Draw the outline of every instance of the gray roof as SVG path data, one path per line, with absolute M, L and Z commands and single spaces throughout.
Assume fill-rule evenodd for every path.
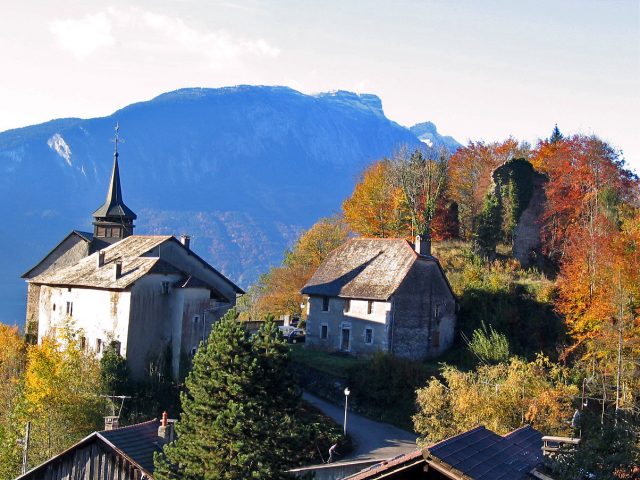
M 141 256 L 164 242 L 170 240 L 173 236 L 145 236 L 135 235 L 126 238 L 102 250 L 105 254 L 105 261 L 103 267 L 98 267 L 97 262 L 98 251 L 84 258 L 74 265 L 41 274 L 29 280 L 33 283 L 40 284 L 72 286 L 82 286 L 107 289 L 125 289 L 148 273 L 181 273 L 178 269 L 157 257 L 147 257 Z M 117 260 L 122 262 L 121 276 L 116 279 L 113 274 L 113 265 Z
M 528 473 L 542 461 L 542 434 L 528 425 L 523 427 L 503 437 L 487 429 L 482 425 L 471 430 L 443 441 L 427 448 L 423 453 L 428 463 L 436 463 L 442 468 L 455 473 L 460 476 L 464 475 L 475 480 L 518 480 L 528 478 Z
M 379 300 L 388 300 L 401 284 L 408 273 L 411 267 L 418 258 L 428 258 L 417 255 L 410 243 L 403 239 L 361 238 L 354 238 L 349 240 L 329 254 L 300 292 L 307 295 L 334 296 L 349 298 L 357 298 Z
M 104 204 L 93 213 L 93 218 L 104 218 L 115 217 L 116 220 L 120 220 L 124 219 L 135 220 L 137 217 L 135 213 L 125 205 L 123 201 L 120 181 L 118 161 L 118 154 L 116 153 L 114 157 L 114 161 L 111 179 L 105 202 Z
M 152 474 L 154 470 L 153 454 L 161 451 L 160 440 L 158 436 L 158 430 L 160 426 L 160 421 L 154 419 L 150 421 L 130 426 L 107 431 L 97 432 L 97 435 L 113 447 L 121 452 L 130 460 L 135 463 L 148 473 Z

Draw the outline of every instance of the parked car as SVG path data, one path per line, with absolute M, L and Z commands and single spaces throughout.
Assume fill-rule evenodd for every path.
M 304 330 L 298 328 L 294 328 L 288 335 L 287 338 L 288 343 L 304 343 L 305 341 L 305 337 L 306 335 Z

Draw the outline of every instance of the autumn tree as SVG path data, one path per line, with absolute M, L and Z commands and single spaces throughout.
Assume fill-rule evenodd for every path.
M 352 231 L 366 237 L 406 237 L 410 235 L 408 212 L 404 202 L 401 189 L 393 183 L 393 163 L 386 158 L 373 164 L 363 173 L 352 194 L 343 204 L 344 219 Z
M 417 391 L 418 413 L 413 417 L 415 430 L 421 435 L 419 442 L 426 445 L 460 433 L 481 424 L 500 434 L 505 434 L 527 423 L 548 434 L 566 433 L 567 421 L 573 414 L 571 400 L 578 390 L 568 380 L 568 370 L 550 362 L 546 357 L 540 356 L 534 361 L 528 362 L 514 357 L 507 363 L 479 366 L 476 371 L 464 372 L 447 365 L 441 371 L 442 381 L 433 377 L 427 386 Z
M 260 295 L 257 300 L 257 310 L 262 315 L 269 313 L 276 315 L 300 313 L 300 306 L 302 299 L 300 291 L 320 264 L 329 253 L 343 243 L 348 237 L 348 228 L 342 219 L 338 217 L 320 219 L 307 231 L 302 234 L 291 251 L 286 252 L 283 264 L 279 267 L 272 268 L 262 282 Z
M 17 327 L 10 327 L 0 323 L 0 409 L 3 413 L 0 417 L 0 479 L 13 479 L 20 473 L 21 453 L 17 440 L 22 437 L 24 426 L 16 417 L 19 401 L 22 394 L 23 378 L 25 366 L 25 345 Z
M 82 438 L 100 427 L 104 410 L 104 401 L 99 397 L 100 387 L 100 370 L 98 360 L 82 348 L 79 337 L 70 324 L 58 330 L 58 337 L 44 337 L 39 345 L 28 346 L 27 355 L 27 364 L 24 380 L 23 394 L 19 408 L 21 424 L 31 421 L 31 444 L 29 462 L 31 466 L 36 465 L 67 448 Z
M 450 153 L 444 148 L 438 150 L 429 148 L 424 150 L 418 149 L 411 153 L 404 149 L 400 150 L 391 160 L 392 176 L 394 184 L 401 190 L 403 202 L 406 206 L 411 223 L 411 235 L 431 236 L 432 222 L 435 214 L 438 201 L 442 196 L 446 186 Z
M 470 239 L 476 230 L 476 221 L 482 209 L 485 197 L 491 186 L 493 170 L 513 158 L 529 158 L 529 145 L 525 143 L 520 143 L 512 137 L 502 142 L 487 143 L 470 141 L 467 146 L 459 148 L 452 156 L 449 163 L 449 187 L 448 192 L 450 200 L 456 202 L 459 211 L 460 233 L 463 238 Z

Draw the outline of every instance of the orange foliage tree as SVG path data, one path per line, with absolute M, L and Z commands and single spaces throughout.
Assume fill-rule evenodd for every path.
M 269 273 L 261 279 L 260 294 L 256 301 L 257 306 L 255 310 L 260 317 L 268 313 L 276 315 L 293 314 L 299 314 L 302 300 L 301 289 L 327 255 L 347 239 L 349 230 L 342 218 L 334 217 L 320 220 L 307 231 L 302 234 L 292 250 L 285 253 L 285 257 L 282 265 L 271 269 Z
M 470 239 L 475 231 L 475 221 L 481 211 L 483 202 L 491 184 L 491 175 L 494 169 L 513 158 L 527 158 L 529 154 L 529 144 L 521 143 L 511 137 L 504 141 L 491 143 L 469 141 L 467 146 L 459 148 L 449 161 L 449 184 L 448 192 L 450 200 L 458 205 L 461 236 L 466 239 Z
M 410 237 L 410 222 L 403 198 L 401 189 L 393 184 L 392 177 L 392 164 L 387 158 L 373 164 L 363 173 L 359 182 L 355 187 L 353 193 L 343 204 L 344 219 L 352 230 L 361 235 L 371 237 Z

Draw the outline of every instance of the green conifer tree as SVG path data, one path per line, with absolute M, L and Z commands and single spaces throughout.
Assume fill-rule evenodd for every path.
M 235 321 L 236 311 L 230 311 L 213 328 L 207 343 L 200 346 L 195 356 L 192 369 L 185 382 L 186 390 L 181 396 L 182 413 L 176 426 L 177 440 L 164 447 L 164 454 L 155 456 L 155 478 L 159 480 L 174 479 L 201 480 L 281 479 L 288 477 L 283 473 L 290 462 L 295 433 L 292 414 L 299 396 L 292 379 L 285 374 L 288 361 L 288 352 L 273 323 L 269 322 L 253 340 L 241 324 Z
M 474 249 L 475 253 L 485 258 L 493 259 L 495 257 L 496 247 L 501 237 L 502 213 L 501 197 L 492 191 L 487 194 L 484 201 L 483 208 L 476 223 L 478 226 L 474 236 Z
M 556 143 L 564 139 L 563 135 L 560 131 L 556 123 L 555 125 L 552 134 L 549 140 L 552 143 Z

